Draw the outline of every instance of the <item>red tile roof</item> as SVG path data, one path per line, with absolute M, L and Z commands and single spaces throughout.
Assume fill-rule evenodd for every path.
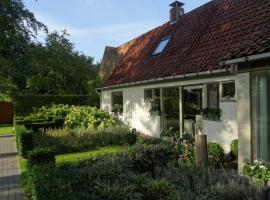
M 270 0 L 214 0 L 180 17 L 180 20 L 174 24 L 167 23 L 146 33 L 135 39 L 117 48 L 116 49 L 120 59 L 112 74 L 101 86 L 104 87 L 127 83 L 178 75 L 221 69 L 220 62 L 229 59 L 270 51 Z M 166 36 L 171 36 L 171 40 L 162 54 L 154 57 L 151 56 L 161 39 Z

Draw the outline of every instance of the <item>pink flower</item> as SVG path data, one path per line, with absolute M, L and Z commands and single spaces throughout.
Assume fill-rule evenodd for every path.
M 183 161 L 184 160 L 184 156 L 182 155 L 180 155 L 178 159 L 179 161 Z

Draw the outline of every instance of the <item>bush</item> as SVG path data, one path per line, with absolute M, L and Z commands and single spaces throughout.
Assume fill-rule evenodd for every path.
M 231 143 L 230 147 L 231 151 L 232 154 L 236 157 L 238 157 L 238 140 L 233 140 Z
M 43 96 L 30 95 L 26 96 L 16 96 L 14 99 L 14 108 L 16 112 L 17 115 L 22 115 L 24 116 L 29 114 L 33 112 L 33 108 L 39 108 L 43 106 L 49 106 L 53 104 L 58 104 L 75 105 L 82 106 L 86 105 L 91 106 L 97 106 L 97 103 L 92 101 L 89 97 L 90 96 L 79 96 L 74 95 L 66 96 L 51 95 Z
M 243 169 L 243 174 L 250 177 L 260 181 L 262 181 L 267 184 L 270 179 L 270 167 L 266 163 L 259 161 L 257 162 L 255 162 L 254 165 L 249 164 L 251 163 L 246 163 Z
M 84 128 L 86 129 L 91 128 L 98 128 L 103 129 L 114 126 L 115 122 L 111 116 L 106 112 L 101 110 L 94 107 L 90 107 L 84 106 L 78 107 L 72 106 L 70 110 L 70 113 L 66 116 L 65 121 L 65 125 L 66 127 L 71 129 Z
M 49 163 L 55 164 L 55 153 L 52 149 L 48 148 L 36 148 L 32 150 L 34 151 L 29 152 L 28 157 L 28 164 L 29 166 L 38 165 Z
M 28 199 L 37 200 L 49 200 L 47 199 L 54 200 L 64 199 L 67 200 L 73 200 L 75 199 L 74 194 L 70 185 L 68 181 L 64 181 L 61 177 L 61 175 L 57 169 L 56 170 L 55 166 L 49 163 L 50 164 L 45 164 L 34 166 L 29 167 L 28 170 L 27 174 L 26 195 L 30 198 Z
M 150 172 L 153 177 L 157 176 L 156 175 L 156 169 L 166 167 L 168 163 L 173 161 L 174 151 L 174 149 L 172 145 L 168 145 L 163 144 L 159 145 L 141 145 L 133 147 L 129 153 L 129 158 L 132 165 L 136 172 L 141 173 Z
M 24 126 L 16 126 L 15 128 L 16 140 L 17 148 L 20 156 L 26 157 L 27 152 L 32 150 L 33 148 L 33 133 L 30 131 L 26 130 Z
M 223 161 L 224 157 L 224 151 L 223 149 L 219 144 L 215 143 L 208 143 L 207 147 L 209 160 L 210 162 L 210 164 L 219 164 Z
M 103 130 L 72 130 L 64 129 L 50 130 L 45 133 L 35 134 L 34 137 L 35 147 L 54 147 L 56 154 L 67 153 L 85 151 L 100 147 L 108 146 L 131 145 L 135 144 L 136 140 L 136 135 L 131 133 L 131 131 L 126 127 L 117 127 Z

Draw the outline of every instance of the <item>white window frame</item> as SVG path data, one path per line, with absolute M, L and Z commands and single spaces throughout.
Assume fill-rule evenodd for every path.
M 220 82 L 219 85 L 219 96 L 220 100 L 218 101 L 223 102 L 229 102 L 236 101 L 236 99 L 237 93 L 235 80 L 230 80 L 232 81 L 228 81 Z M 235 89 L 235 93 L 234 97 L 231 98 L 227 98 L 223 97 L 223 91 L 224 87 L 223 89 L 223 84 L 227 84 L 225 83 L 234 83 Z

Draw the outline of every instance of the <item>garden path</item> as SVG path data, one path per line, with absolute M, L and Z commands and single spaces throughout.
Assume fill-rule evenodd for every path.
M 0 136 L 0 200 L 22 200 L 24 199 L 23 194 L 21 187 L 20 180 L 20 175 L 18 161 L 17 151 L 15 145 L 15 140 L 14 135 L 3 135 L 5 136 Z

